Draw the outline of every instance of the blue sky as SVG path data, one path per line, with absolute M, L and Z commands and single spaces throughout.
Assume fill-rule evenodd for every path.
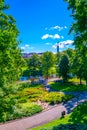
M 55 53 L 56 51 L 56 47 L 57 43 L 59 43 L 60 49 L 60 51 L 67 49 L 68 47 L 72 47 L 73 40 L 73 36 L 68 34 L 69 29 L 73 21 L 71 17 L 70 16 L 71 12 L 68 10 L 67 9 L 67 3 L 66 3 L 62 0 L 6 0 L 6 4 L 7 2 L 10 6 L 10 8 L 7 12 L 6 10 L 7 13 L 12 15 L 16 20 L 16 23 L 18 28 L 20 32 L 19 39 L 23 41 L 22 42 L 20 45 L 20 48 L 24 50 L 24 52 L 40 52 L 51 51 Z

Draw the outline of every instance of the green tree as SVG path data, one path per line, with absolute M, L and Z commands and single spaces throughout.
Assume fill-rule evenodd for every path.
M 56 55 L 56 71 L 59 77 L 59 65 L 61 58 L 63 54 L 63 52 L 58 52 Z
M 87 58 L 83 57 L 80 51 L 80 54 L 78 49 L 76 49 L 76 53 L 74 57 L 73 64 L 72 66 L 73 72 L 80 80 L 80 83 L 81 85 L 81 81 L 82 79 L 86 80 L 86 85 L 87 83 Z
M 72 9 L 72 12 L 71 16 L 72 16 L 74 20 L 72 25 L 70 29 L 70 33 L 73 33 L 74 35 L 74 43 L 75 47 L 79 49 L 80 50 L 79 53 L 81 50 L 82 55 L 87 54 L 87 0 L 72 0 L 74 1 L 68 0 L 64 0 L 68 2 L 68 9 Z M 84 46 L 86 49 L 86 50 L 83 54 L 82 51 L 84 50 Z
M 63 51 L 64 54 L 68 55 L 69 59 L 69 60 L 72 64 L 75 54 L 75 50 L 74 50 L 70 48 L 66 49 L 68 50 Z
M 16 80 L 20 77 L 22 64 L 24 62 L 22 62 L 23 60 L 21 56 L 21 52 L 19 48 L 18 49 L 19 42 L 17 38 L 19 34 L 19 32 L 16 26 L 16 22 L 14 18 L 10 15 L 5 14 L 5 10 L 9 8 L 9 6 L 4 4 L 5 2 L 4 0 L 0 0 L 0 121 L 6 121 L 7 116 L 13 113 L 14 111 L 14 103 L 16 108 L 16 103 L 15 99 L 9 97 L 8 95 L 12 93 L 13 91 L 13 87 L 7 85 L 9 84 Z
M 84 39 L 83 43 L 86 39 L 87 40 L 86 38 L 87 34 L 87 0 L 72 0 L 74 1 L 68 0 L 64 0 L 68 2 L 68 9 L 72 9 L 72 13 L 71 16 L 73 17 L 74 21 L 71 27 L 70 32 L 74 32 L 75 36 L 78 37 L 83 37 L 84 35 Z M 83 44 L 82 42 L 81 44 Z
M 73 74 L 73 68 L 74 70 L 73 66 L 73 62 L 75 58 L 75 50 L 74 50 L 70 48 L 69 48 L 66 50 L 62 52 L 68 56 L 69 64 L 69 73 L 72 74 Z
M 77 51 L 78 49 L 78 53 L 81 54 L 81 58 L 80 58 L 82 62 L 81 64 L 80 62 L 81 66 L 82 66 L 81 68 L 82 70 L 84 70 L 83 78 L 86 80 L 87 83 L 87 78 L 85 73 L 87 73 L 87 68 L 86 70 L 87 66 L 87 0 L 65 0 L 68 4 L 68 9 L 71 9 L 72 11 L 71 17 L 72 16 L 74 20 L 70 30 L 71 31 L 69 32 L 74 34 L 74 44 Z M 84 67 L 83 69 L 82 68 L 82 67 Z M 81 72 L 80 70 L 78 71 Z M 80 75 L 82 75 L 81 73 Z M 80 69 L 79 67 L 78 68 Z
M 41 60 L 39 56 L 35 54 L 33 55 L 28 59 L 27 58 L 27 63 L 29 70 L 29 75 L 34 77 L 35 76 L 42 75 L 41 66 Z
M 59 65 L 59 75 L 62 76 L 63 80 L 63 82 L 67 82 L 68 78 L 69 66 L 69 60 L 67 55 L 63 55 L 61 58 Z
M 49 75 L 50 75 L 50 72 L 51 66 L 52 68 L 55 62 L 55 57 L 53 53 L 52 52 L 48 52 L 48 50 L 46 53 L 45 51 L 41 57 L 42 61 L 42 72 L 43 74 L 46 78 L 47 80 Z
M 77 53 L 74 58 L 72 68 L 73 68 L 73 72 L 77 77 L 78 78 L 80 79 L 80 83 L 81 85 L 81 80 L 83 77 L 83 64 L 81 58 L 78 54 L 79 53 Z
M 73 70 L 72 67 L 75 54 L 75 50 L 74 50 L 70 48 L 67 49 L 67 50 L 60 52 L 56 54 L 56 66 L 57 74 L 59 74 L 59 66 L 61 59 L 63 55 L 67 55 L 68 56 L 69 64 L 69 74 L 73 74 Z
M 8 9 L 9 7 L 9 6 L 4 4 L 4 0 L 1 0 L 0 3 L 0 86 L 4 86 L 6 84 L 18 79 L 21 73 L 22 59 L 20 49 L 18 48 L 19 42 L 17 38 L 19 34 L 19 32 L 16 26 L 16 22 L 14 18 L 10 15 L 5 14 L 5 9 Z

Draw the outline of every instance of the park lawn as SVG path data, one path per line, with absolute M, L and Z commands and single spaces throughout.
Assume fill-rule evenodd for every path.
M 75 77 L 70 79 L 69 78 L 69 82 L 78 83 L 80 83 L 80 79 Z M 82 83 L 85 83 L 85 80 L 82 79 L 82 81 L 81 79 Z
M 16 118 L 21 118 L 27 116 L 31 116 L 36 113 L 41 112 L 43 110 L 42 105 L 38 104 L 38 100 L 42 102 L 47 102 L 49 104 L 61 103 L 63 100 L 67 100 L 66 101 L 72 98 L 74 96 L 70 95 L 66 95 L 62 93 L 56 92 L 47 92 L 44 88 L 42 84 L 31 84 L 27 82 L 28 83 L 14 84 L 7 87 L 6 88 L 6 92 L 7 90 L 8 94 L 4 96 L 4 98 L 3 103 L 1 108 L 0 106 L 0 122 L 5 122 L 11 120 L 18 119 Z
M 50 130 L 51 129 L 52 130 L 53 127 L 58 126 L 62 124 L 62 125 L 66 124 L 64 125 L 69 124 L 87 124 L 87 101 L 85 102 L 77 107 L 77 108 L 74 109 L 73 112 L 65 116 L 65 118 L 60 118 L 50 122 L 41 126 L 34 128 L 30 129 L 33 130 Z
M 79 84 L 69 83 L 55 82 L 50 82 L 50 85 L 53 90 L 57 91 L 70 92 L 84 91 L 87 91 L 87 85 L 82 84 L 82 85 Z

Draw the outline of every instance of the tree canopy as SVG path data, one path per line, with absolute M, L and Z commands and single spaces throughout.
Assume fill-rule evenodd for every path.
M 42 60 L 42 70 L 43 74 L 47 79 L 48 77 L 49 76 L 51 67 L 53 67 L 53 66 L 55 62 L 55 57 L 53 53 L 51 52 L 44 52 L 41 58 Z
M 18 49 L 19 42 L 17 36 L 18 38 L 19 32 L 16 26 L 16 20 L 10 15 L 5 14 L 5 10 L 9 8 L 9 6 L 4 4 L 4 0 L 1 0 L 0 3 L 0 86 L 2 86 L 6 83 L 12 82 L 13 80 L 17 80 L 21 72 L 21 70 L 22 60 L 23 60 L 21 56 L 21 52 L 19 48 Z
M 86 78 L 87 71 L 86 67 L 87 69 L 87 0 L 65 0 L 68 4 L 68 9 L 71 9 L 72 10 L 72 14 L 71 15 L 73 18 L 73 23 L 70 29 L 70 33 L 73 33 L 74 35 L 74 42 L 75 48 L 78 53 L 79 57 L 80 56 L 78 60 L 76 62 L 78 61 L 77 65 L 79 66 L 75 68 L 77 68 L 77 70 L 75 71 L 79 72 L 79 76 L 80 74 L 82 78 L 83 77 L 86 81 L 87 83 L 87 76 Z M 81 72 L 82 74 L 81 69 L 83 72 L 83 76 L 82 76 Z
M 74 1 L 69 0 L 65 0 L 67 3 L 68 1 L 68 9 L 71 9 L 72 11 L 71 17 L 72 16 L 74 20 L 70 30 L 70 32 L 73 32 L 74 34 L 74 38 L 75 36 L 74 41 L 74 43 L 76 47 L 80 47 L 83 46 L 87 47 L 87 0 L 72 0 Z
M 35 54 L 33 55 L 28 59 L 27 58 L 28 71 L 29 69 L 28 73 L 29 71 L 29 76 L 37 76 L 42 74 L 41 69 L 41 60 L 39 56 Z
M 69 60 L 67 55 L 63 55 L 61 58 L 59 65 L 59 75 L 62 76 L 64 82 L 66 82 L 68 78 L 69 66 Z

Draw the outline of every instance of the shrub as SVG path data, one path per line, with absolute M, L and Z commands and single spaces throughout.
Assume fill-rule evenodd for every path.
M 9 109 L 5 111 L 4 109 L 4 111 L 0 111 L 0 122 L 4 122 L 15 119 L 24 117 L 25 116 L 29 116 L 34 115 L 34 114 L 39 112 L 42 111 L 42 107 L 36 104 L 32 103 L 23 103 L 18 105 L 17 103 L 13 108 L 13 111 L 10 110 L 10 107 Z M 8 106 L 10 105 L 6 104 L 8 108 Z
M 85 102 L 79 105 L 74 109 L 72 114 L 71 115 L 70 121 L 76 123 L 82 123 L 87 124 L 87 101 L 85 101 Z
M 19 98 L 18 101 L 20 103 L 26 103 L 27 102 L 27 98 L 23 97 L 24 98 Z
M 67 125 L 63 125 L 57 126 L 52 128 L 51 130 L 86 130 L 87 129 L 87 125 L 77 124 L 65 124 Z
M 24 103 L 20 104 L 20 107 L 15 111 L 19 114 L 22 114 L 22 116 L 30 116 L 41 111 L 42 111 L 42 107 L 36 104 L 32 103 L 25 103 L 23 104 Z M 17 118 L 17 117 L 16 116 L 16 118 Z
M 19 86 L 20 84 L 19 90 L 24 90 L 22 89 L 26 88 L 30 87 L 30 83 L 28 82 L 26 83 L 20 83 Z
M 49 103 L 50 104 L 60 103 L 64 100 L 68 100 L 73 97 L 71 96 L 73 95 L 66 95 L 62 93 L 54 92 L 49 92 L 51 93 L 47 93 L 42 97 L 41 101 L 45 101 Z
M 14 103 L 16 106 L 16 100 L 14 99 L 9 98 L 5 97 L 5 98 L 1 100 L 0 98 L 0 122 L 4 122 L 8 120 L 12 119 L 12 115 L 14 111 Z
M 56 127 L 48 128 L 43 128 L 39 130 L 87 130 L 87 125 L 85 124 L 66 124 L 66 125 L 54 126 Z

